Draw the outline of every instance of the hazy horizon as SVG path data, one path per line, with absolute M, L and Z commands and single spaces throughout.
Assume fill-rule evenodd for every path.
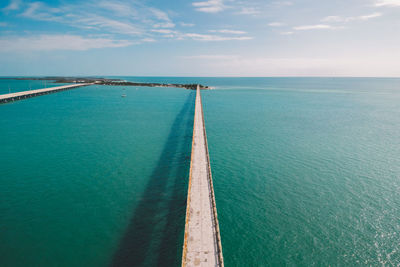
M 102 74 L 98 75 L 94 74 L 86 75 L 65 75 L 61 74 L 57 75 L 42 75 L 38 74 L 36 75 L 1 75 L 0 78 L 4 79 L 5 78 L 17 78 L 21 77 L 26 78 L 41 78 L 64 77 L 75 77 L 79 78 L 80 77 L 84 78 L 89 77 L 97 78 L 124 77 L 146 77 L 150 78 L 154 77 L 161 78 L 163 77 L 168 78 L 329 78 L 334 78 L 341 79 L 339 78 L 360 79 L 400 79 L 400 76 L 199 76 L 183 75 L 179 76 L 175 75 L 110 75 Z

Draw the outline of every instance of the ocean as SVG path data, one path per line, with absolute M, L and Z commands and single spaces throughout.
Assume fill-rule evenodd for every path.
M 399 265 L 400 261 L 400 79 L 390 78 L 207 78 L 173 77 L 112 77 L 139 82 L 196 83 L 212 86 L 213 90 L 202 91 L 205 117 L 225 266 L 316 266 Z M 183 241 L 195 95 L 194 91 L 171 88 L 89 86 L 0 105 L 0 183 L 0 266 L 180 266 Z M 0 84 L 0 93 L 8 93 L 8 86 L 21 90 L 29 84 L 41 85 L 42 81 L 2 80 Z

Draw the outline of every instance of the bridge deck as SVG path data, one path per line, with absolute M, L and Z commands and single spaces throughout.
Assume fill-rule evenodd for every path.
M 211 172 L 208 151 L 207 139 L 205 129 L 200 90 L 198 86 L 196 96 L 195 113 L 195 117 L 193 133 L 192 150 L 188 196 L 186 216 L 185 236 L 182 263 L 182 266 L 223 266 L 223 261 L 218 222 L 215 203 Z
M 54 92 L 66 90 L 76 88 L 78 87 L 91 85 L 93 83 L 81 83 L 77 84 L 67 85 L 40 89 L 32 90 L 13 93 L 0 95 L 0 103 L 5 103 L 18 100 L 32 97 L 45 94 L 54 93 Z

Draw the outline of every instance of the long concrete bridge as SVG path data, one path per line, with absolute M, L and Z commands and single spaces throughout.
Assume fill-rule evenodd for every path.
M 53 93 L 61 91 L 67 90 L 84 86 L 92 85 L 92 83 L 79 83 L 77 84 L 67 85 L 40 89 L 25 91 L 0 95 L 0 104 L 2 103 L 6 103 L 14 101 L 33 97 L 41 95 Z
M 194 124 L 189 182 L 188 191 L 184 243 L 182 261 L 182 266 L 224 266 L 221 241 L 214 194 L 210 163 L 208 148 L 200 90 L 199 86 L 197 86 L 195 106 Z

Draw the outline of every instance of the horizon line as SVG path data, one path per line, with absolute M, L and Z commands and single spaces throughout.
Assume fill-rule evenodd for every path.
M 386 78 L 399 79 L 400 76 L 343 76 L 345 75 L 339 76 L 315 76 L 311 75 L 307 76 L 278 76 L 280 75 L 272 76 L 188 76 L 184 75 L 180 76 L 172 75 L 12 75 L 14 76 L 8 75 L 0 75 L 0 78 L 15 78 L 22 77 L 27 78 L 32 77 L 43 77 L 43 78 L 47 77 L 51 78 L 52 77 L 83 77 L 81 78 L 88 77 L 98 78 L 109 77 L 142 77 L 159 78 L 157 77 L 166 78 Z

